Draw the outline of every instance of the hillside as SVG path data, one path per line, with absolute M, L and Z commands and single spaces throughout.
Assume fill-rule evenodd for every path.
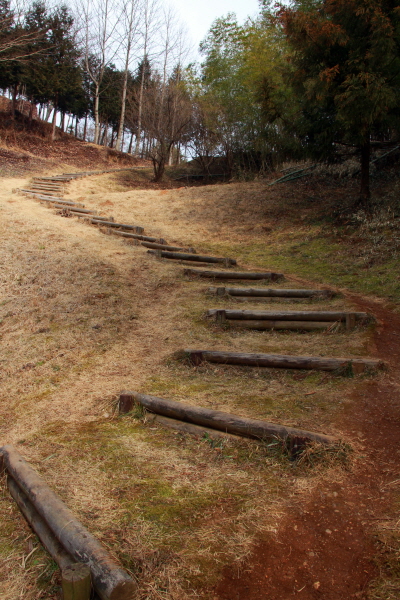
M 50 142 L 52 125 L 41 120 L 33 120 L 30 124 L 28 117 L 17 111 L 16 122 L 12 122 L 9 113 L 0 111 L 0 176 L 16 177 L 31 173 L 40 173 L 53 169 L 57 170 L 74 167 L 78 170 L 87 169 L 141 165 L 149 164 L 147 161 L 141 161 L 125 153 L 118 152 L 110 148 L 84 142 L 74 137 L 57 129 L 57 140 Z
M 301 598 L 395 600 L 400 590 L 397 564 L 400 548 L 398 517 L 400 456 L 398 452 L 400 297 L 398 227 L 393 216 L 399 182 L 388 172 L 374 185 L 389 202 L 360 225 L 346 214 L 346 200 L 351 198 L 357 183 L 319 175 L 287 184 L 269 186 L 270 180 L 189 187 L 173 181 L 154 187 L 150 169 L 128 170 L 71 181 L 63 196 L 117 222 L 143 225 L 145 233 L 177 246 L 194 246 L 198 253 L 237 258 L 238 270 L 282 271 L 287 279 L 278 283 L 254 283 L 254 287 L 307 288 L 331 287 L 339 296 L 302 302 L 276 298 L 263 305 L 210 295 L 206 289 L 215 283 L 185 276 L 180 261 L 159 260 L 131 239 L 117 237 L 61 210 L 54 210 L 11 190 L 25 187 L 33 173 L 62 173 L 65 165 L 95 169 L 104 164 L 123 166 L 124 155 L 116 163 L 98 147 L 65 140 L 66 154 L 58 142 L 41 152 L 40 135 L 32 135 L 33 141 L 8 150 L 28 157 L 28 172 L 3 176 L 0 195 L 1 333 L 3 352 L 1 361 L 0 444 L 13 443 L 91 532 L 103 542 L 138 582 L 140 600 L 213 600 Z M 119 391 L 128 389 L 225 412 L 334 436 L 340 442 L 331 449 L 312 444 L 299 458 L 279 438 L 261 442 L 193 436 L 160 426 L 138 407 L 126 416 L 117 413 Z M 0 595 L 3 600 L 60 598 L 60 574 L 24 521 L 4 486 L 1 494 L 0 541 Z M 218 307 L 254 310 L 366 311 L 374 316 L 377 322 L 348 331 L 338 326 L 319 332 L 236 329 L 213 323 L 203 317 L 206 309 Z M 380 358 L 386 362 L 387 370 L 362 374 L 254 368 L 210 363 L 193 366 L 177 358 L 177 351 L 188 348 L 311 356 Z

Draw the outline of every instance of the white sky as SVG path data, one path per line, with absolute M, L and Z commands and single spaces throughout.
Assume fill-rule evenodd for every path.
M 258 13 L 259 5 L 258 0 L 169 0 L 169 4 L 175 7 L 183 22 L 187 27 L 189 35 L 193 41 L 195 53 L 198 49 L 199 44 L 206 35 L 212 23 L 216 18 L 224 16 L 229 12 L 236 13 L 239 23 L 243 22 L 247 16 L 254 16 Z

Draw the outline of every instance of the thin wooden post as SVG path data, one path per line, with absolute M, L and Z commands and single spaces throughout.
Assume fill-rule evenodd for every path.
M 75 563 L 62 570 L 62 580 L 63 600 L 90 600 L 91 592 L 91 576 L 89 567 L 81 563 Z
M 227 324 L 226 311 L 224 310 L 217 310 L 215 314 L 215 320 L 217 324 L 221 325 L 225 325 Z
M 354 313 L 347 313 L 345 322 L 346 324 L 346 330 L 349 331 L 355 328 L 356 324 L 356 314 Z
M 131 392 L 121 392 L 119 399 L 118 409 L 120 414 L 125 414 L 131 412 L 134 406 L 134 401 Z

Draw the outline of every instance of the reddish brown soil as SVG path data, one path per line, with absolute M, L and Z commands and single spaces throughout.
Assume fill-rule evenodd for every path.
M 367 381 L 362 390 L 354 393 L 352 399 L 340 416 L 339 428 L 346 434 L 363 441 L 363 455 L 344 482 L 325 485 L 304 504 L 294 502 L 291 512 L 282 521 L 277 535 L 264 540 L 255 548 L 253 554 L 239 574 L 235 568 L 227 568 L 215 592 L 215 600 L 284 600 L 296 597 L 306 600 L 346 600 L 352 598 L 365 599 L 367 584 L 378 575 L 379 549 L 374 542 L 373 529 L 378 520 L 388 518 L 392 509 L 390 488 L 384 486 L 398 478 L 400 463 L 399 441 L 400 437 L 400 395 L 396 383 L 400 370 L 400 317 L 377 302 L 354 295 L 348 295 L 359 309 L 374 314 L 378 321 L 369 353 L 387 361 L 389 368 L 388 375 L 378 381 Z

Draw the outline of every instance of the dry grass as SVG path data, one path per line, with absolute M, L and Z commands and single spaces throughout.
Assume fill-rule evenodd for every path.
M 336 434 L 333 423 L 337 409 L 350 398 L 352 390 L 363 383 L 363 377 L 350 380 L 319 373 L 296 373 L 209 366 L 191 368 L 170 358 L 176 350 L 186 347 L 301 354 L 365 356 L 370 343 L 368 330 L 322 334 L 239 332 L 210 325 L 203 317 L 204 310 L 222 303 L 205 295 L 208 282 L 185 280 L 178 265 L 156 260 L 141 247 L 132 246 L 113 236 L 105 236 L 79 220 L 62 218 L 32 200 L 11 195 L 10 190 L 23 182 L 7 180 L 0 195 L 1 335 L 4 352 L 1 361 L 2 389 L 0 443 L 15 443 L 88 528 L 104 542 L 139 580 L 142 600 L 208 598 L 225 564 L 242 563 L 257 536 L 275 531 L 288 502 L 295 495 L 308 495 L 322 477 L 347 477 L 342 456 L 328 457 L 298 465 L 289 462 L 279 444 L 261 445 L 227 442 L 221 446 L 168 431 L 132 417 L 119 418 L 112 412 L 116 394 L 122 389 L 134 389 L 225 411 Z M 72 182 L 69 196 L 124 222 L 142 224 L 149 235 L 162 236 L 172 243 L 195 245 L 201 252 L 225 243 L 245 244 L 262 230 L 250 224 L 232 225 L 243 188 L 240 184 L 169 191 L 127 190 L 114 174 Z M 24 566 L 23 559 L 37 544 L 3 490 L 0 523 L 0 555 L 5 562 L 0 577 L 1 596 L 4 600 L 51 598 L 58 593 L 54 566 L 39 548 Z M 344 298 L 336 298 L 332 303 L 319 302 L 317 307 L 339 309 L 352 308 Z M 249 200 L 262 191 L 258 183 L 246 186 Z M 276 310 L 300 309 L 298 303 L 274 303 Z

